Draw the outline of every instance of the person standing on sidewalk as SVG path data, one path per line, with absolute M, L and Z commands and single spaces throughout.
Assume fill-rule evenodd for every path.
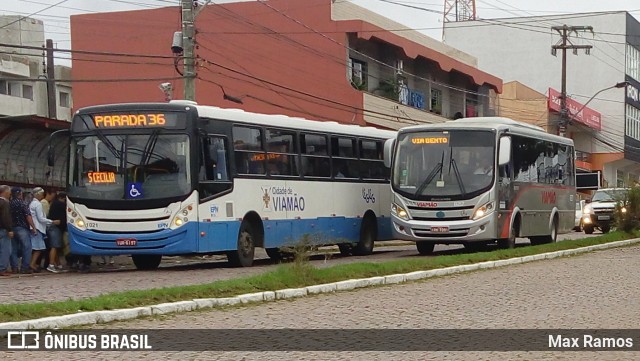
M 41 201 L 45 196 L 45 191 L 40 187 L 36 187 L 33 191 L 34 198 L 33 199 L 29 206 L 33 221 L 37 231 L 37 235 L 31 237 L 32 244 L 32 248 L 34 252 L 32 256 L 31 265 L 31 269 L 37 269 L 36 263 L 39 255 L 42 250 L 46 249 L 44 239 L 48 225 L 54 224 L 58 225 L 61 221 L 53 221 L 45 217 Z M 51 272 L 55 273 L 59 272 L 55 264 L 49 263 L 46 269 Z M 56 253 L 51 256 L 50 254 L 50 262 L 55 262 L 57 253 L 56 249 L 52 248 L 51 253 Z
M 23 199 L 23 190 L 19 187 L 12 187 L 11 194 L 10 206 L 14 235 L 12 242 L 11 267 L 17 272 L 19 268 L 20 273 L 32 273 L 30 266 L 31 262 L 32 250 L 30 234 L 38 234 L 33 221 L 28 206 Z M 23 261 L 19 262 L 20 258 Z
M 11 188 L 6 185 L 0 185 L 0 276 L 11 276 L 10 267 L 11 241 L 13 235 L 12 222 L 10 208 L 10 204 L 9 200 L 11 192 Z
M 58 225 L 53 224 L 47 227 L 47 234 L 51 250 L 60 250 L 64 254 L 63 250 L 64 246 L 63 237 L 66 230 L 67 223 L 66 216 L 66 193 L 59 193 L 52 201 L 49 209 L 48 218 L 55 222 L 58 221 Z M 61 255 L 56 252 L 56 254 L 50 255 L 48 259 L 54 259 L 51 257 L 55 257 L 55 263 L 58 270 L 64 269 L 59 260 Z

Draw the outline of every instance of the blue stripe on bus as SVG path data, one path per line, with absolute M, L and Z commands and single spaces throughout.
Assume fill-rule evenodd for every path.
M 68 226 L 70 249 L 72 253 L 82 255 L 150 254 L 174 255 L 194 253 L 220 252 L 236 249 L 237 236 L 240 226 L 240 221 L 221 222 L 189 222 L 176 230 L 163 230 L 151 233 L 119 234 L 108 234 L 91 231 L 81 231 L 72 225 Z M 350 242 L 358 242 L 362 218 L 326 217 L 325 218 L 290 220 L 263 220 L 265 235 L 265 248 L 272 248 L 290 245 L 301 239 L 306 233 L 311 236 L 309 241 L 318 244 L 330 244 L 341 241 Z M 378 240 L 388 240 L 392 238 L 391 222 L 389 217 L 379 217 L 377 221 L 378 225 Z M 137 246 L 116 246 L 115 239 L 132 238 L 137 240 Z M 205 232 L 205 237 L 200 236 L 200 232 Z

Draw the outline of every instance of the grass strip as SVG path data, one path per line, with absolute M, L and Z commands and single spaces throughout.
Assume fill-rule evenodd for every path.
M 295 288 L 356 278 L 362 278 L 433 269 L 518 257 L 589 246 L 640 237 L 640 230 L 632 234 L 621 232 L 613 232 L 600 236 L 575 240 L 562 241 L 557 243 L 486 252 L 468 253 L 430 257 L 418 257 L 407 260 L 393 260 L 382 262 L 362 262 L 338 265 L 326 268 L 316 268 L 304 259 L 281 265 L 271 271 L 258 275 L 234 279 L 217 281 L 207 284 L 111 293 L 84 299 L 42 303 L 8 304 L 0 305 L 0 322 L 18 321 L 83 312 L 147 306 L 160 303 L 190 300 L 196 298 L 232 297 L 240 294 L 289 288 Z

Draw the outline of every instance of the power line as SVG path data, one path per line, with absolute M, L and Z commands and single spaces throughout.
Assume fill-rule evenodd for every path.
M 5 81 L 27 81 L 44 82 L 52 80 L 56 82 L 73 83 L 82 83 L 105 82 L 133 82 L 156 81 L 163 81 L 181 79 L 183 77 L 175 76 L 173 77 L 144 78 L 121 78 L 99 79 L 48 79 L 43 77 L 41 78 L 9 78 L 3 77 L 2 80 Z
M 68 1 L 69 0 L 62 0 L 52 5 L 46 7 L 38 11 L 31 13 L 27 16 L 23 16 L 16 20 L 8 23 L 0 27 L 0 29 L 5 28 L 11 25 L 19 22 L 34 15 L 36 15 L 42 12 L 57 6 L 64 3 Z

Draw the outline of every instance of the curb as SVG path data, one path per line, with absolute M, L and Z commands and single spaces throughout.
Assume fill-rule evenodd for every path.
M 514 258 L 463 265 L 431 270 L 359 279 L 346 280 L 327 284 L 314 285 L 301 288 L 286 289 L 245 294 L 233 297 L 197 299 L 125 309 L 84 312 L 69 315 L 55 316 L 23 321 L 0 323 L 0 336 L 5 336 L 8 330 L 31 330 L 56 329 L 68 327 L 134 319 L 140 317 L 173 313 L 259 302 L 264 302 L 302 297 L 309 295 L 351 290 L 365 287 L 394 284 L 484 269 L 488 269 L 530 262 L 547 259 L 551 259 L 600 250 L 640 243 L 640 238 L 572 249 Z

